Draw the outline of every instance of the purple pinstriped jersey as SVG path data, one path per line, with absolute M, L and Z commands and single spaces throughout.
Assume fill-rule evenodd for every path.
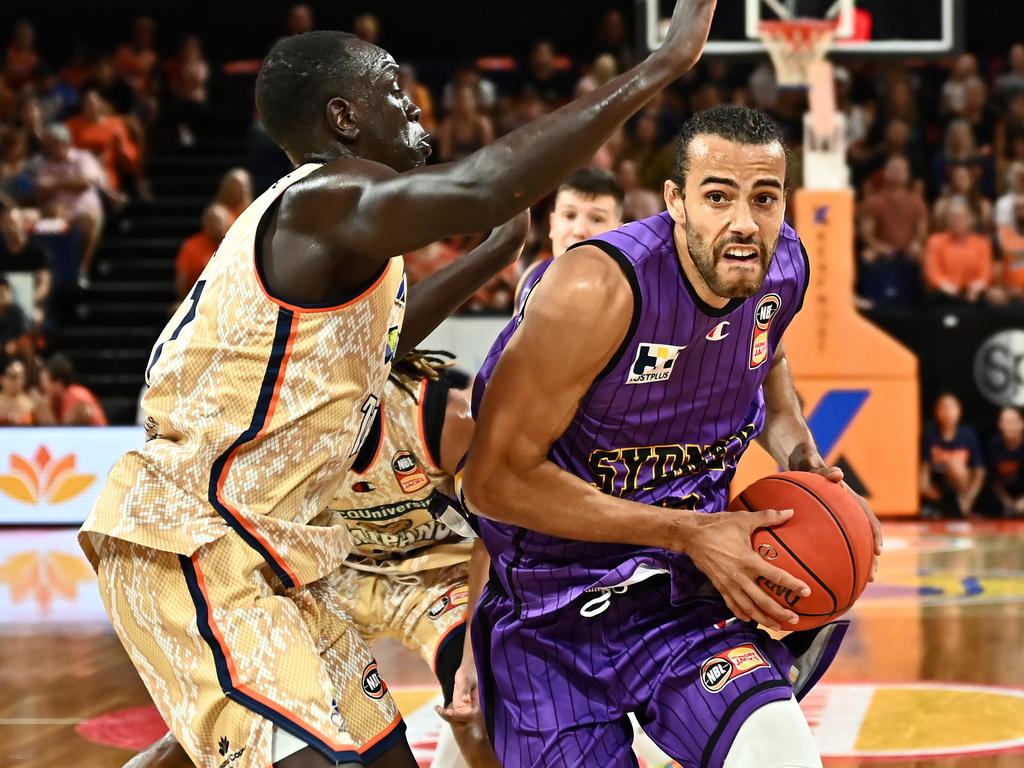
M 552 445 L 549 456 L 554 463 L 611 495 L 654 505 L 717 512 L 727 505 L 729 484 L 741 453 L 762 428 L 764 417 L 763 383 L 782 335 L 801 305 L 808 278 L 808 261 L 794 229 L 784 224 L 766 281 L 757 295 L 745 300 L 735 299 L 719 310 L 702 303 L 683 273 L 673 239 L 673 220 L 665 213 L 625 225 L 587 243 L 598 246 L 619 263 L 634 292 L 634 314 L 630 329 L 615 357 L 590 386 L 568 428 Z M 482 519 L 479 524 L 501 585 L 518 604 L 523 616 L 539 615 L 564 606 L 587 589 L 619 584 L 632 577 L 640 566 L 668 571 L 672 575 L 673 600 L 682 600 L 704 585 L 704 579 L 687 557 L 661 549 L 579 542 L 550 536 Z M 473 407 L 475 416 L 489 379 L 503 351 L 524 317 L 520 312 L 496 339 L 474 385 Z

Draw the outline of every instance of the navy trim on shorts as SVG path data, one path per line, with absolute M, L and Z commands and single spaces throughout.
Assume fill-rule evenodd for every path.
M 325 742 L 281 713 L 237 689 L 230 675 L 226 654 L 211 626 L 209 619 L 211 608 L 200 586 L 195 566 L 190 557 L 178 555 L 187 587 L 196 609 L 196 618 L 198 631 L 212 651 L 219 685 L 227 698 L 261 716 L 302 741 L 336 763 L 362 763 L 374 760 L 395 743 L 399 737 L 404 738 L 406 726 L 403 720 L 399 721 L 390 733 L 362 754 L 352 750 L 335 751 Z
M 240 448 L 255 439 L 266 423 L 276 387 L 284 362 L 293 325 L 294 312 L 280 307 L 278 315 L 272 348 L 250 425 L 229 447 L 214 460 L 211 470 L 207 499 L 217 512 L 238 535 L 251 547 L 260 554 L 286 588 L 294 588 L 298 585 L 276 557 L 252 533 L 218 497 L 218 487 L 230 458 Z
M 711 762 L 719 741 L 730 726 L 732 720 L 738 709 L 756 695 L 775 688 L 782 688 L 791 689 L 790 685 L 786 680 L 778 679 L 763 682 L 745 691 L 732 701 L 719 721 L 717 726 L 709 738 L 701 757 L 700 768 L 712 768 Z

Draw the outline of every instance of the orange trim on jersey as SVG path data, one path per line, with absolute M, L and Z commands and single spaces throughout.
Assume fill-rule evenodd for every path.
M 363 471 L 357 471 L 353 470 L 353 474 L 359 476 L 363 476 L 376 466 L 382 452 L 385 441 L 386 431 L 386 419 L 385 402 L 382 398 L 379 409 L 381 424 L 377 448 L 372 458 Z
M 262 545 L 273 559 L 292 580 L 292 586 L 299 586 L 302 582 L 284 559 L 239 510 L 223 497 L 223 487 L 237 453 L 237 448 L 227 458 L 216 485 L 216 498 L 247 532 Z M 265 419 L 257 434 L 253 438 L 253 442 L 265 434 L 273 419 L 293 347 L 299 323 L 299 317 L 293 316 L 284 352 Z
M 376 289 L 390 272 L 394 259 L 389 259 L 379 275 L 370 286 L 365 289 L 356 296 L 347 300 L 343 303 L 321 307 L 296 305 L 285 301 L 274 296 L 267 290 L 256 264 L 256 249 L 254 244 L 253 255 L 253 266 L 257 284 L 268 300 L 281 307 L 296 313 L 316 313 L 331 312 L 344 309 L 360 302 Z
M 452 625 L 438 640 L 435 646 L 432 663 L 432 669 L 436 675 L 437 663 L 437 658 L 439 653 L 447 638 L 455 631 L 466 624 L 468 620 L 468 615 L 469 611 L 467 609 L 467 616 L 465 616 L 459 621 Z
M 445 474 L 443 469 L 440 468 L 439 457 L 434 457 L 431 453 L 430 447 L 426 438 L 425 421 L 425 410 L 426 396 L 429 380 L 424 378 L 421 382 L 418 398 L 418 418 L 417 416 L 419 438 L 424 451 L 424 455 L 431 466 L 434 472 Z
M 229 648 L 213 617 L 213 607 L 199 561 L 199 556 L 196 552 L 191 558 L 196 575 L 197 586 L 202 594 L 207 606 L 206 620 L 224 658 L 231 682 L 233 688 L 285 718 L 325 743 L 336 752 L 349 751 L 362 752 L 353 744 L 336 742 L 307 723 L 293 712 L 239 682 L 237 671 Z M 388 727 L 384 734 L 394 729 L 397 722 L 393 721 Z M 372 745 L 364 745 L 363 750 Z M 374 743 L 382 737 L 377 736 Z M 401 721 L 400 714 L 396 720 Z

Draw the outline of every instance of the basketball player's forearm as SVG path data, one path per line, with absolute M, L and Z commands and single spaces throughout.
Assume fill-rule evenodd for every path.
M 804 419 L 792 379 L 784 349 L 780 344 L 763 387 L 766 410 L 764 429 L 758 439 L 759 444 L 774 458 L 778 465 L 788 469 L 803 468 L 823 464 L 812 434 Z
M 473 652 L 471 634 L 469 629 L 474 611 L 488 577 L 490 565 L 490 557 L 481 539 L 474 539 L 473 548 L 468 570 L 467 586 L 468 590 L 466 619 L 467 627 L 465 634 L 463 662 L 473 659 Z
M 522 212 L 510 221 L 494 229 L 485 241 L 475 249 L 453 263 L 421 281 L 410 289 L 397 355 L 399 359 L 418 345 L 445 319 L 471 298 L 477 290 L 516 258 L 525 241 L 529 226 L 529 212 Z

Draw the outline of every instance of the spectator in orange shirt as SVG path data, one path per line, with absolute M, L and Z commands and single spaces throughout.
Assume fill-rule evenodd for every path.
M 102 407 L 95 395 L 83 385 L 76 383 L 76 378 L 72 362 L 62 355 L 54 355 L 44 365 L 40 379 L 43 395 L 36 407 L 36 418 L 38 423 L 77 426 L 108 426 L 108 420 Z
M 924 274 L 927 287 L 936 297 L 944 300 L 953 299 L 976 303 L 992 284 L 993 260 L 991 243 L 989 239 L 972 231 L 973 217 L 968 202 L 961 196 L 949 200 L 946 206 L 946 227 L 944 231 L 932 235 L 927 242 L 924 259 Z
M 175 263 L 175 289 L 179 299 L 183 299 L 187 293 L 195 283 L 220 244 L 230 225 L 231 214 L 224 206 L 215 203 L 207 206 L 202 218 L 202 230 L 184 241 L 179 250 Z
M 7 49 L 6 59 L 4 65 L 4 77 L 8 85 L 13 89 L 17 89 L 31 80 L 32 74 L 39 62 L 39 57 L 34 48 L 35 30 L 31 22 L 22 19 L 15 22 L 10 43 Z
M 1003 282 L 1012 297 L 1019 300 L 1024 299 L 1024 194 L 1016 196 L 1010 222 L 998 227 L 998 241 L 1003 258 Z
M 213 202 L 223 206 L 227 209 L 230 215 L 230 226 L 252 202 L 253 196 L 252 178 L 247 170 L 240 167 L 235 167 L 226 172 L 222 178 L 216 195 Z
M 73 143 L 76 147 L 89 150 L 97 157 L 104 168 L 110 189 L 120 190 L 122 186 L 122 173 L 133 178 L 139 177 L 139 150 L 130 136 L 124 121 L 119 117 L 111 114 L 111 109 L 96 89 L 89 89 L 83 94 L 81 113 L 67 120 L 67 126 L 71 133 Z
M 26 390 L 27 373 L 24 364 L 16 358 L 4 358 L 0 368 L 0 427 L 7 426 L 31 426 L 34 421 L 34 405 Z
M 151 17 L 140 17 L 135 20 L 131 42 L 121 46 L 115 51 L 114 62 L 119 75 L 129 83 L 138 96 L 150 93 L 153 83 L 153 76 L 158 60 L 158 55 L 154 47 L 155 23 Z

